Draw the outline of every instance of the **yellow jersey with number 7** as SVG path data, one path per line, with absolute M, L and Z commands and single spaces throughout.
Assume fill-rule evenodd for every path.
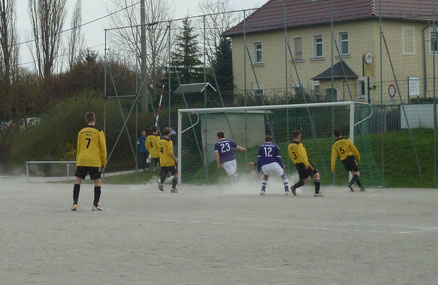
M 77 144 L 76 166 L 83 166 L 104 168 L 106 165 L 107 155 L 106 142 L 104 133 L 93 126 L 89 126 L 84 128 L 78 133 Z
M 343 160 L 350 156 L 354 155 L 356 157 L 356 161 L 359 162 L 360 160 L 360 156 L 359 152 L 353 143 L 347 138 L 338 138 L 333 142 L 332 146 L 331 165 L 331 169 L 334 170 L 335 168 L 337 156 L 339 155 L 341 160 Z

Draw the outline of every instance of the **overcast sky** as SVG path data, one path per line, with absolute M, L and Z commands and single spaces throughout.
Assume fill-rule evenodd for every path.
M 82 27 L 81 33 L 85 38 L 85 45 L 103 54 L 104 46 L 104 28 L 110 28 L 108 18 L 102 20 Z M 82 23 L 85 23 L 108 14 L 108 8 L 111 8 L 111 0 L 82 0 Z M 17 29 L 20 42 L 32 39 L 30 20 L 28 10 L 28 0 L 17 0 Z M 181 18 L 188 15 L 192 16 L 201 14 L 198 8 L 198 2 L 204 0 L 171 0 L 175 6 L 175 13 L 174 18 Z M 230 0 L 231 5 L 234 10 L 259 7 L 268 0 Z M 25 44 L 20 46 L 20 63 L 24 66 L 33 67 L 33 64 L 25 64 L 32 61 L 28 46 L 29 45 Z M 63 29 L 68 29 L 70 26 L 70 18 L 76 0 L 67 0 L 68 11 L 66 20 Z

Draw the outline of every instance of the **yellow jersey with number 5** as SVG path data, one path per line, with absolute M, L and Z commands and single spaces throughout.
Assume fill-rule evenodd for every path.
M 107 155 L 106 142 L 104 133 L 93 126 L 89 126 L 84 128 L 78 133 L 77 144 L 76 166 L 83 166 L 104 168 L 106 165 Z
M 332 146 L 331 165 L 331 169 L 334 170 L 335 168 L 336 160 L 338 155 L 339 155 L 341 160 L 343 160 L 350 156 L 354 155 L 358 163 L 360 160 L 360 156 L 359 152 L 353 143 L 347 138 L 338 138 L 333 142 Z

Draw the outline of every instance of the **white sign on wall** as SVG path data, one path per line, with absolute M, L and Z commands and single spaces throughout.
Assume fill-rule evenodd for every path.
M 420 78 L 410 77 L 408 78 L 409 96 L 419 96 L 420 94 Z

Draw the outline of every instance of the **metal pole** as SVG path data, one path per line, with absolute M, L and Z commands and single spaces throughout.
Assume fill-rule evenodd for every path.
M 178 170 L 179 174 L 178 184 L 181 184 L 182 182 L 182 139 L 182 114 L 179 110 L 178 112 L 178 120 L 177 125 L 178 123 L 177 133 L 178 131 L 177 139 L 178 143 L 177 147 L 178 151 Z
M 29 174 L 29 168 L 27 160 L 25 165 L 26 167 L 26 171 L 27 181 L 28 183 L 30 179 Z
M 383 101 L 383 42 L 382 9 L 382 1 L 384 0 L 380 0 L 379 3 L 379 19 L 380 41 L 380 86 L 381 108 L 381 122 L 380 126 L 381 130 L 381 173 L 383 182 L 384 184 L 384 135 L 385 129 L 384 129 L 386 117 L 386 110 L 384 110 Z
M 247 106 L 247 63 L 246 52 L 247 48 L 246 29 L 246 12 L 244 9 L 243 14 L 243 34 L 244 42 L 243 46 L 244 64 L 244 106 Z M 245 110 L 245 148 L 248 148 L 248 122 L 247 113 Z M 247 166 L 248 160 L 248 152 L 245 152 L 245 162 Z
M 284 45 L 285 51 L 285 55 L 284 53 L 285 61 L 285 88 L 286 104 L 289 104 L 288 99 L 288 56 L 287 47 L 288 43 L 287 28 L 287 6 L 284 6 L 284 27 L 285 47 Z M 287 107 L 286 112 L 286 140 L 289 144 L 289 110 Z M 287 164 L 289 170 L 290 160 L 291 159 L 287 159 L 288 163 Z
M 67 174 L 67 179 L 68 181 L 70 176 L 69 173 L 69 162 L 67 162 L 66 164 L 67 170 L 66 168 Z
M 436 92 L 436 60 L 435 55 L 436 57 L 437 42 L 438 40 L 436 28 L 436 19 L 435 21 L 436 14 L 435 5 L 436 1 L 434 0 L 433 1 L 433 41 L 431 45 L 432 46 L 433 46 L 433 78 L 433 105 L 434 111 L 433 109 L 434 119 L 434 137 L 433 141 L 434 157 L 434 187 L 437 188 L 437 149 L 436 151 L 437 143 L 437 125 Z
M 330 7 L 331 13 L 330 19 L 331 27 L 331 90 L 330 94 L 332 98 L 333 102 L 334 100 L 333 96 L 334 92 L 334 50 L 333 46 L 334 36 L 334 5 L 333 0 L 331 0 L 331 9 Z M 332 135 L 334 139 L 333 129 L 334 131 L 335 122 L 334 115 L 335 111 L 334 108 L 336 107 L 331 107 L 331 111 Z M 332 174 L 332 183 L 335 184 L 335 176 L 336 175 Z
M 168 126 L 171 127 L 171 83 L 171 39 L 171 21 L 169 21 L 168 24 L 168 31 L 169 29 L 168 38 Z
M 207 96 L 206 75 L 206 18 L 204 14 L 203 19 L 203 66 L 204 70 L 203 74 L 204 82 L 204 108 L 207 108 Z M 208 151 L 207 146 L 208 148 L 207 139 L 207 127 L 208 117 L 206 113 L 205 116 L 205 123 L 206 127 L 205 132 L 205 140 L 206 138 L 205 145 L 204 153 L 205 161 L 205 180 L 207 184 L 208 182 Z
M 146 66 L 146 25 L 145 4 L 145 0 L 140 0 L 140 11 L 141 25 L 140 30 L 141 34 L 140 38 L 141 42 L 141 67 L 142 81 L 143 79 L 143 82 L 147 75 Z M 146 96 L 142 96 L 141 100 L 142 108 L 142 112 L 147 113 L 148 111 L 148 99 Z M 142 87 L 141 95 L 146 94 L 146 89 L 148 88 L 147 84 L 143 84 Z
M 138 135 L 138 105 L 136 102 L 135 107 L 136 105 L 135 116 L 135 130 L 136 138 Z M 138 168 L 138 147 L 136 147 L 135 150 L 136 174 L 136 182 L 138 182 L 138 175 L 139 177 Z
M 106 103 L 107 91 L 107 81 L 106 83 L 107 77 L 107 36 L 107 30 L 105 30 L 104 33 L 105 40 L 104 53 L 104 119 L 104 134 L 106 134 L 106 107 L 107 101 Z

